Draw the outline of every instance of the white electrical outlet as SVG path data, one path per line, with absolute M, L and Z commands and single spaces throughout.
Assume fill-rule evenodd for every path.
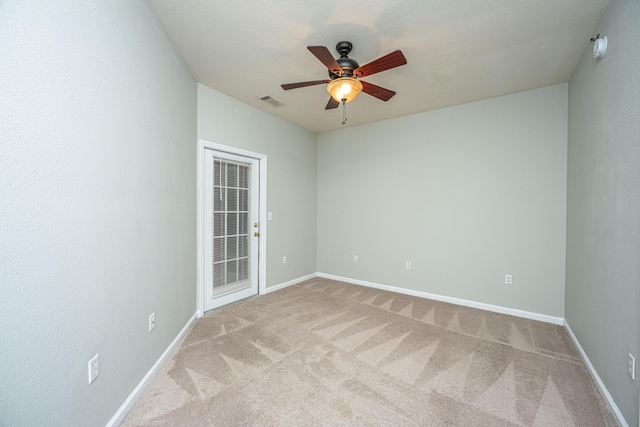
M 505 274 L 505 284 L 510 285 L 512 285 L 513 281 L 512 280 L 512 275 L 508 274 Z
M 155 312 L 154 312 L 149 315 L 149 322 L 148 329 L 150 333 L 155 327 Z
M 90 385 L 99 375 L 99 354 L 96 354 L 94 357 L 89 360 L 88 365 L 88 381 Z
M 635 381 L 636 379 L 636 360 L 634 356 L 630 353 L 629 352 L 628 369 L 628 373 L 631 378 Z
M 354 255 L 353 258 L 353 262 L 356 263 L 358 262 L 358 255 Z
M 405 266 L 406 269 L 409 270 L 411 269 L 411 263 L 410 261 L 406 261 Z
M 268 212 L 268 220 L 271 221 L 273 219 L 272 212 Z
M 283 256 L 282 261 L 283 264 L 286 264 L 287 262 L 287 257 L 285 256 Z

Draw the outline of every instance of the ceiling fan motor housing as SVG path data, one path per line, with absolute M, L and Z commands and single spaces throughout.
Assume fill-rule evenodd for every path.
M 336 46 L 336 51 L 340 54 L 340 58 L 336 59 L 336 61 L 343 71 L 343 75 L 338 75 L 333 73 L 329 70 L 329 75 L 332 80 L 341 77 L 353 77 L 353 71 L 359 68 L 359 64 L 356 60 L 348 58 L 347 55 L 351 52 L 352 48 L 352 44 L 347 41 L 341 41 Z

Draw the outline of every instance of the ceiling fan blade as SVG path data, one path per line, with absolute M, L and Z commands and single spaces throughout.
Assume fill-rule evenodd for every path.
M 396 92 L 390 90 L 367 82 L 365 81 L 361 81 L 363 87 L 362 91 L 381 100 L 386 102 L 396 94 Z
M 326 66 L 328 70 L 334 74 L 341 75 L 343 74 L 343 70 L 337 62 L 329 50 L 324 46 L 308 46 L 307 49 Z
M 282 84 L 281 86 L 284 90 L 288 90 L 298 88 L 328 83 L 331 81 L 329 80 L 315 80 L 317 81 L 297 82 L 299 83 Z
M 325 108 L 325 110 L 334 109 L 338 107 L 340 103 L 337 101 L 332 97 L 330 97 L 328 102 Z
M 377 73 L 400 66 L 404 65 L 408 62 L 400 50 L 397 50 L 360 67 L 354 71 L 354 75 L 358 77 L 363 77 Z

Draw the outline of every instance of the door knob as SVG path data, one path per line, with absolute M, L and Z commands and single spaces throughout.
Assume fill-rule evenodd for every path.
M 254 236 L 257 237 L 259 237 L 259 232 L 254 232 Z

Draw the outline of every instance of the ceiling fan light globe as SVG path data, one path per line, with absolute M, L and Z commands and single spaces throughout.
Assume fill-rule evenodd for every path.
M 327 87 L 329 93 L 336 101 L 341 102 L 344 98 L 345 102 L 350 102 L 357 97 L 357 96 L 362 90 L 363 86 L 361 82 L 354 78 L 350 77 L 344 77 L 342 78 L 338 78 L 330 82 Z

